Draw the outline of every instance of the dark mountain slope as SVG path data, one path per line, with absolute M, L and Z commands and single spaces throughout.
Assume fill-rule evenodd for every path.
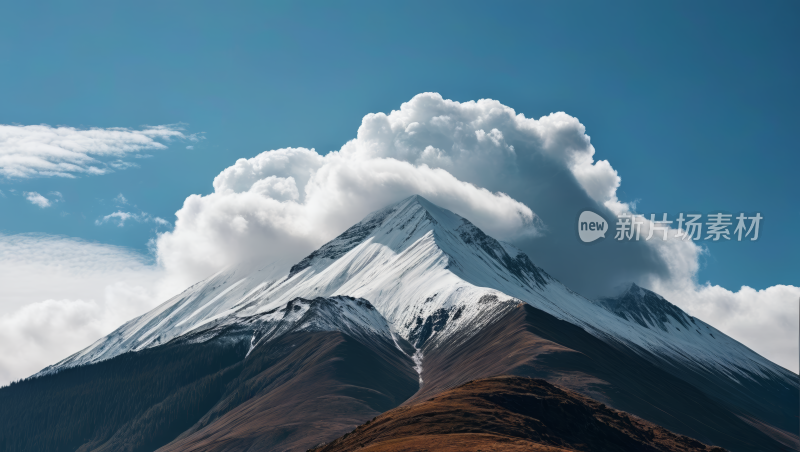
M 392 350 L 379 344 L 365 345 L 340 332 L 319 332 L 315 333 L 293 333 L 268 344 L 248 357 L 245 368 L 227 395 L 196 425 L 160 451 L 304 450 L 344 433 L 360 423 L 400 404 L 418 389 L 418 381 L 410 360 L 397 349 Z
M 137 353 L 128 353 L 100 363 L 65 370 L 59 373 L 22 381 L 0 389 L 0 450 L 5 452 L 40 451 L 61 452 L 103 450 L 103 445 L 122 432 L 127 433 L 123 442 L 112 441 L 120 451 L 150 451 L 169 441 L 195 423 L 214 405 L 224 392 L 227 385 L 241 371 L 241 362 L 247 351 L 247 344 L 229 344 L 211 342 L 196 345 L 171 344 Z
M 785 447 L 737 416 L 742 414 L 711 398 L 694 386 L 662 369 L 625 347 L 614 347 L 579 328 L 526 304 L 520 304 L 517 308 L 476 335 L 457 345 L 446 345 L 424 350 L 423 387 L 406 403 L 416 403 L 471 380 L 505 374 L 542 378 L 586 395 L 619 409 L 636 415 L 676 432 L 697 438 L 706 443 L 719 445 L 734 451 L 785 451 Z
M 578 394 L 550 384 L 543 380 L 514 377 L 496 377 L 470 382 L 445 392 L 429 400 L 393 409 L 314 452 L 344 452 L 356 450 L 367 452 L 434 451 L 445 452 L 479 451 L 598 452 L 723 452 L 720 448 L 707 446 L 693 439 L 679 435 Z

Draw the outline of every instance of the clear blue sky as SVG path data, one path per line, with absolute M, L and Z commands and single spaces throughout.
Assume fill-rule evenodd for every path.
M 422 91 L 434 91 L 457 101 L 495 98 L 532 118 L 562 110 L 582 120 L 601 160 L 607 158 L 622 177 L 621 200 L 638 200 L 639 212 L 760 212 L 764 218 L 758 242 L 703 243 L 710 247 L 699 277 L 736 291 L 742 284 L 761 289 L 776 284 L 800 285 L 798 263 L 800 215 L 796 174 L 800 161 L 797 142 L 800 68 L 799 3 L 671 2 L 484 2 L 364 2 L 306 2 L 75 2 L 13 2 L 0 7 L 0 124 L 44 124 L 80 127 L 123 127 L 183 123 L 188 133 L 204 132 L 205 138 L 189 150 L 179 141 L 134 168 L 103 176 L 0 180 L 0 190 L 62 192 L 66 201 L 50 209 L 39 209 L 18 196 L 0 197 L 0 233 L 41 232 L 128 246 L 147 252 L 147 240 L 155 235 L 152 223 L 96 226 L 94 220 L 115 210 L 110 199 L 121 192 L 140 209 L 171 221 L 187 195 L 211 193 L 213 177 L 238 159 L 285 146 L 305 146 L 324 154 L 354 137 L 362 117 L 368 112 L 388 112 Z

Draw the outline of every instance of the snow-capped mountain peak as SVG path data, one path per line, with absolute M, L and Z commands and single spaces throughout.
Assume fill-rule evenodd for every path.
M 767 374 L 790 380 L 792 375 L 712 327 L 694 319 L 653 292 L 632 285 L 620 296 L 593 302 L 568 289 L 537 266 L 521 251 L 484 233 L 471 222 L 418 196 L 412 196 L 371 214 L 293 266 L 285 275 L 237 269 L 228 269 L 192 287 L 148 313 L 129 322 L 105 338 L 55 366 L 53 370 L 110 358 L 124 352 L 156 346 L 186 335 L 195 335 L 220 325 L 246 324 L 300 314 L 314 308 L 314 303 L 293 300 L 338 299 L 337 306 L 352 306 L 344 300 L 366 299 L 380 319 L 359 307 L 359 325 L 377 325 L 385 322 L 388 329 L 420 348 L 435 347 L 451 338 L 461 341 L 490 324 L 523 302 L 580 327 L 604 341 L 631 347 L 635 351 L 716 370 L 735 379 Z M 322 309 L 310 324 L 330 324 L 346 330 L 350 309 Z
M 455 270 L 463 268 L 459 264 L 459 257 L 465 253 L 460 248 L 471 248 L 471 251 L 482 251 L 480 258 L 487 260 L 490 265 L 501 268 L 516 277 L 520 283 L 544 286 L 548 277 L 543 271 L 534 265 L 525 254 L 508 244 L 504 244 L 485 234 L 468 220 L 435 205 L 419 195 L 415 195 L 371 214 L 336 238 L 323 246 L 292 267 L 288 276 L 288 281 L 302 271 L 314 267 L 310 272 L 320 271 L 364 242 L 370 241 L 388 248 L 396 253 L 403 252 L 409 245 L 430 234 L 430 239 L 444 255 L 449 265 L 455 266 Z
M 415 343 L 419 346 L 442 329 L 445 324 L 483 322 L 488 321 L 494 316 L 479 316 L 488 309 L 479 300 L 496 300 L 510 306 L 513 298 L 500 288 L 505 286 L 536 290 L 542 290 L 551 279 L 545 272 L 534 265 L 524 253 L 485 234 L 469 221 L 418 196 L 412 196 L 369 215 L 363 220 L 295 265 L 285 280 L 272 287 L 250 305 L 262 311 L 292 296 L 326 296 L 345 294 L 371 300 L 403 337 L 418 339 Z M 430 327 L 431 319 L 439 319 Z M 431 330 L 424 334 L 420 330 Z M 497 313 L 505 311 L 493 309 Z

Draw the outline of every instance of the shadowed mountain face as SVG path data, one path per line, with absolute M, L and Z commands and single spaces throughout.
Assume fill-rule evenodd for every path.
M 614 452 L 636 451 L 645 452 L 724 452 L 721 448 L 708 446 L 688 437 L 677 435 L 661 427 L 613 409 L 589 398 L 553 385 L 543 380 L 514 377 L 494 377 L 470 382 L 440 394 L 426 401 L 402 406 L 384 414 L 314 452 L 344 452 L 356 450 L 367 452 L 434 451 L 449 452 L 464 451 Z
M 692 328 L 693 319 L 677 307 L 673 305 L 656 293 L 642 288 L 635 284 L 631 284 L 616 297 L 601 298 L 596 302 L 620 317 L 638 324 L 646 328 L 656 327 L 666 332 L 671 326 L 671 320 L 677 323 L 684 328 L 688 329 Z
M 241 361 L 247 352 L 247 343 L 210 342 L 202 344 L 171 344 L 137 353 L 128 353 L 100 363 L 67 369 L 57 374 L 31 378 L 0 389 L 0 450 L 7 452 L 38 451 L 61 452 L 86 451 L 152 451 L 189 428 L 215 404 L 227 386 L 241 371 Z
M 410 366 L 410 360 L 396 349 L 366 345 L 338 332 L 320 333 L 294 333 L 270 343 L 249 355 L 245 367 L 224 397 L 197 423 L 159 451 L 226 451 L 265 450 L 302 451 L 352 429 L 356 425 L 400 404 L 418 389 L 417 375 Z

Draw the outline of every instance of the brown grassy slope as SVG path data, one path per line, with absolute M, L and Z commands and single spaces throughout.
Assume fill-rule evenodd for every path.
M 624 452 L 628 451 L 655 452 L 723 452 L 721 448 L 708 446 L 688 437 L 675 434 L 663 428 L 620 411 L 614 410 L 592 399 L 548 383 L 544 380 L 519 377 L 503 376 L 473 381 L 440 394 L 429 400 L 399 407 L 385 413 L 350 433 L 315 451 L 324 452 L 478 451 L 593 452 Z
M 422 387 L 405 405 L 422 401 L 468 381 L 501 375 L 512 375 L 544 379 L 551 383 L 570 389 L 615 408 L 635 415 L 675 432 L 734 451 L 784 452 L 787 448 L 739 417 L 740 413 L 748 414 L 724 403 L 725 398 L 713 398 L 695 386 L 655 365 L 630 349 L 614 346 L 593 336 L 577 326 L 556 318 L 527 304 L 520 304 L 503 318 L 465 340 L 452 340 L 445 344 L 423 350 Z M 753 389 L 751 396 L 762 395 Z

